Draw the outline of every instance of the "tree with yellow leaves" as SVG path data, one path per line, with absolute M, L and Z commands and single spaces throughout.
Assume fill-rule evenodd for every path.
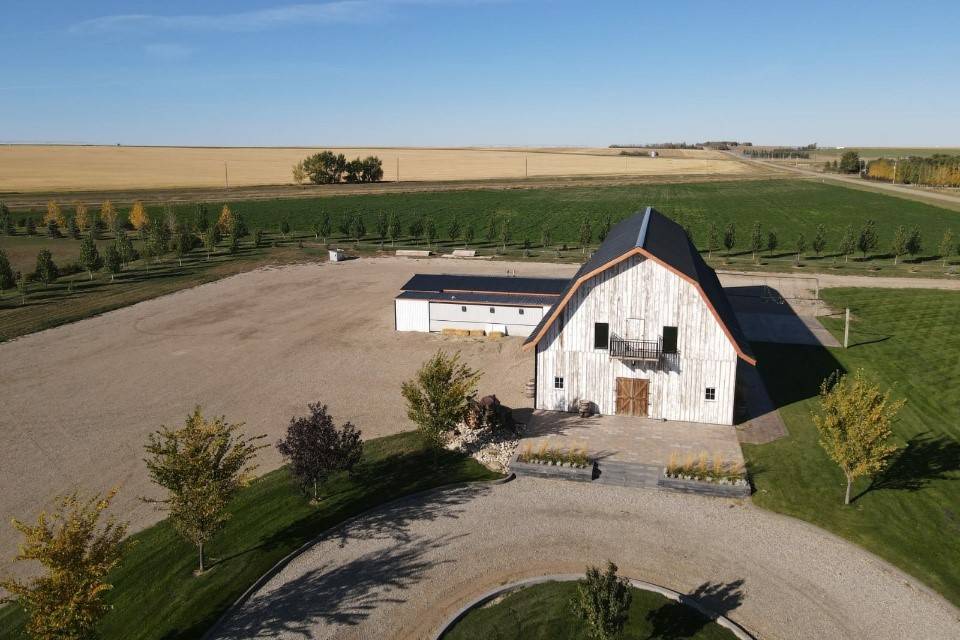
M 227 204 L 224 204 L 220 213 L 217 224 L 220 228 L 222 234 L 229 235 L 233 233 L 235 222 L 235 218 L 230 208 Z
M 141 201 L 135 201 L 132 205 L 129 214 L 129 220 L 131 225 L 138 231 L 148 226 L 149 226 L 150 221 L 145 208 Z
M 879 386 L 867 380 L 863 370 L 859 369 L 852 376 L 835 373 L 823 381 L 820 391 L 820 413 L 812 416 L 821 438 L 819 442 L 830 458 L 839 465 L 847 480 L 845 504 L 849 506 L 852 483 L 859 477 L 877 475 L 885 469 L 898 447 L 889 443 L 892 433 L 890 426 L 899 411 L 905 405 L 905 400 L 889 401 L 890 391 L 881 392 Z
M 57 202 L 52 200 L 47 203 L 47 211 L 43 219 L 44 224 L 48 224 L 53 220 L 59 228 L 65 228 L 67 223 L 61 208 Z
M 87 206 L 80 202 L 75 203 L 75 210 L 74 219 L 77 226 L 81 231 L 86 231 L 90 225 L 90 221 Z
M 95 495 L 85 500 L 75 493 L 57 498 L 57 507 L 51 517 L 42 512 L 33 526 L 14 519 L 13 526 L 25 537 L 16 560 L 37 561 L 44 569 L 43 574 L 29 581 L 11 579 L 0 581 L 0 586 L 14 596 L 27 615 L 26 631 L 30 637 L 38 639 L 85 640 L 95 637 L 98 623 L 111 607 L 103 601 L 104 593 L 113 587 L 105 579 L 108 573 L 119 564 L 123 549 L 122 541 L 127 531 L 127 523 L 118 523 L 112 515 L 101 525 L 101 514 L 108 508 L 116 493 L 115 489 L 104 496 Z
M 101 205 L 99 217 L 101 221 L 111 230 L 117 230 L 117 216 L 116 211 L 111 201 L 105 200 Z
M 170 429 L 164 426 L 150 435 L 146 449 L 149 457 L 145 459 L 149 474 L 154 483 L 167 490 L 166 499 L 143 498 L 147 502 L 157 504 L 168 513 L 175 530 L 183 537 L 197 546 L 199 553 L 199 573 L 204 572 L 204 546 L 224 525 L 231 515 L 225 509 L 239 489 L 249 483 L 257 466 L 254 462 L 257 451 L 265 446 L 255 443 L 266 436 L 246 437 L 241 431 L 243 424 L 228 424 L 223 416 L 209 420 L 205 419 L 198 405 L 180 429 Z

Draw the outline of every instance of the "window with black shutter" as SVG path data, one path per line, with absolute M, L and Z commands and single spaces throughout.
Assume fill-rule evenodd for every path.
M 662 352 L 668 354 L 673 354 L 677 353 L 678 341 L 678 328 L 674 326 L 663 326 L 662 343 Z
M 598 322 L 594 324 L 594 348 L 605 350 L 609 348 L 609 324 Z

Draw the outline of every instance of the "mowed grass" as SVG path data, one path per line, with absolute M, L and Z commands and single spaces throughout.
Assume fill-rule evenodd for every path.
M 577 582 L 548 582 L 512 592 L 499 601 L 470 611 L 449 631 L 442 636 L 443 640 L 471 640 L 482 638 L 501 640 L 586 640 L 590 638 L 585 623 L 579 620 L 572 611 L 570 601 L 577 591 Z M 622 635 L 623 640 L 731 640 L 735 638 L 733 634 L 692 609 L 652 592 L 631 588 L 632 598 L 629 616 Z
M 960 606 L 960 392 L 960 333 L 956 332 L 960 308 L 960 293 L 924 290 L 828 289 L 820 292 L 834 309 L 852 308 L 851 349 L 827 349 L 765 344 L 755 344 L 762 374 L 791 435 L 771 444 L 743 446 L 757 491 L 753 499 L 761 506 L 807 520 L 864 546 L 927 584 Z M 834 370 L 853 371 L 862 367 L 871 378 L 892 391 L 892 397 L 908 400 L 893 428 L 897 443 L 904 448 L 887 472 L 875 479 L 856 482 L 852 506 L 843 506 L 845 476 L 821 449 L 810 412 L 819 409 L 817 394 L 820 381 Z M 842 338 L 842 320 L 830 317 L 824 322 L 835 335 Z
M 314 506 L 296 489 L 285 468 L 267 474 L 242 491 L 229 508 L 233 517 L 208 547 L 209 570 L 199 578 L 192 575 L 197 563 L 196 549 L 182 540 L 166 521 L 130 537 L 131 546 L 119 568 L 108 579 L 115 587 L 106 595 L 113 608 L 102 624 L 101 637 L 109 640 L 162 639 L 169 640 L 199 638 L 242 593 L 278 561 L 328 529 L 361 512 L 402 496 L 446 484 L 495 479 L 499 477 L 464 455 L 443 451 L 435 457 L 416 432 L 409 432 L 366 441 L 363 459 L 351 476 L 344 474 L 333 478 L 324 485 L 320 506 Z M 389 520 L 374 525 L 401 531 L 407 521 L 427 517 L 442 510 L 442 505 L 468 498 L 483 485 L 441 495 L 421 508 L 399 506 L 389 511 Z M 0 639 L 22 638 L 23 614 L 15 605 L 0 607 Z M 316 603 L 316 612 L 337 610 L 341 604 L 333 594 Z M 345 536 L 376 534 L 370 529 L 344 532 Z M 313 587 L 322 590 L 322 574 Z M 362 596 L 360 586 L 354 596 Z

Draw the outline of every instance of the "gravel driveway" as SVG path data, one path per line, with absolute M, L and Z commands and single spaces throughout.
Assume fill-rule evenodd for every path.
M 428 638 L 460 606 L 496 585 L 535 575 L 581 572 L 586 564 L 615 560 L 622 574 L 699 596 L 716 611 L 724 613 L 760 638 L 934 640 L 960 638 L 960 611 L 901 572 L 863 550 L 810 525 L 732 501 L 641 490 L 526 478 L 502 485 L 447 489 L 395 503 L 332 532 L 279 573 L 226 622 L 217 638 Z

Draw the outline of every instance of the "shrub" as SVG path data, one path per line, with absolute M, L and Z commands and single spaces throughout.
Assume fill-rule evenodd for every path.
M 617 566 L 609 560 L 606 569 L 602 574 L 597 567 L 588 567 L 585 578 L 578 582 L 577 594 L 572 599 L 571 606 L 577 617 L 587 623 L 589 635 L 596 640 L 611 640 L 619 636 L 627 620 L 632 598 L 629 581 L 617 575 Z

